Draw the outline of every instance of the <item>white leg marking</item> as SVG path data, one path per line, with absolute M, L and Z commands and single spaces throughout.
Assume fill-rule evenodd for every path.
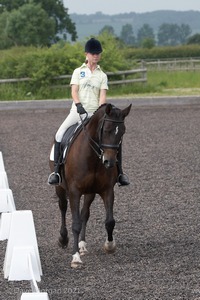
M 72 258 L 71 266 L 72 268 L 76 268 L 82 264 L 83 263 L 80 258 L 80 255 L 77 251 L 73 256 L 72 254 L 73 260 Z
M 114 253 L 116 249 L 116 244 L 114 238 L 113 241 L 109 242 L 107 239 L 106 242 L 104 244 L 104 250 L 108 253 Z
M 86 242 L 84 241 L 80 241 L 79 244 L 79 252 L 81 256 L 87 254 L 88 252 L 88 250 L 86 248 Z

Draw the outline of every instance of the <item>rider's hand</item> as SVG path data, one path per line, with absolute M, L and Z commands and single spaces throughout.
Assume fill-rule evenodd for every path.
M 86 110 L 84 108 L 81 103 L 76 103 L 77 111 L 77 113 L 81 114 L 79 115 L 83 114 L 87 114 Z

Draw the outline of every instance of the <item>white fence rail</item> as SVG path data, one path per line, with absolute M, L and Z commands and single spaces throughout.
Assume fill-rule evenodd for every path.
M 152 61 L 145 61 L 143 62 L 148 71 L 158 71 L 199 71 L 200 69 L 200 58 L 192 58 L 188 59 L 180 59 L 162 60 L 160 59 Z

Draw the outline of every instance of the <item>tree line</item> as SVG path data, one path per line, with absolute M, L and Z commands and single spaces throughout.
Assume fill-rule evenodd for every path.
M 49 46 L 56 43 L 60 40 L 76 41 L 78 37 L 76 29 L 76 25 L 71 19 L 67 8 L 65 8 L 62 0 L 0 0 L 0 49 L 7 49 L 16 46 Z M 127 24 L 122 27 L 120 35 L 116 37 L 113 26 L 104 26 L 99 33 L 106 32 L 112 35 L 122 43 L 128 46 L 135 47 L 151 48 L 157 45 L 160 46 L 172 46 L 188 44 L 200 44 L 200 34 L 191 35 L 192 31 L 189 25 L 185 24 L 180 25 L 167 23 L 163 23 L 159 28 L 156 34 L 149 24 L 145 24 L 138 30 L 137 34 L 134 34 L 134 30 L 131 24 Z
M 144 24 L 138 31 L 136 36 L 134 33 L 133 27 L 131 24 L 127 24 L 122 27 L 120 35 L 118 38 L 126 45 L 130 46 L 146 48 L 152 48 L 157 45 L 158 46 L 174 46 L 188 44 L 200 44 L 200 34 L 191 35 L 192 31 L 189 25 L 185 24 L 181 24 L 180 27 L 178 24 L 162 23 L 158 30 L 157 35 L 154 32 L 153 28 L 148 24 Z M 114 27 L 105 25 L 100 31 L 100 34 L 105 31 L 112 35 L 115 35 Z

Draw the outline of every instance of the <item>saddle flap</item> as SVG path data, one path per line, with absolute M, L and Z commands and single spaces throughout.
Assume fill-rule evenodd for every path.
M 83 122 L 80 121 L 69 127 L 65 132 L 62 139 L 60 149 L 61 153 L 60 157 L 62 157 L 62 161 L 59 163 L 63 164 L 65 162 L 67 155 L 69 149 L 73 142 L 82 130 L 85 125 L 89 122 L 90 118 L 89 116 L 88 118 L 84 119 Z M 50 160 L 53 161 L 54 161 L 54 143 L 53 145 L 50 154 Z
M 82 128 L 80 123 L 76 123 L 68 128 L 64 134 L 61 142 L 60 149 L 60 158 L 61 156 L 63 161 L 64 159 L 65 161 L 66 153 L 70 145 L 75 138 L 81 130 Z M 53 161 L 54 161 L 54 148 L 55 144 L 53 144 L 51 149 L 50 156 L 50 160 Z
M 63 158 L 63 162 L 64 162 L 69 148 L 70 148 L 70 146 L 78 135 L 82 129 L 81 123 L 79 122 L 69 127 L 64 134 L 61 143 L 61 153 Z

